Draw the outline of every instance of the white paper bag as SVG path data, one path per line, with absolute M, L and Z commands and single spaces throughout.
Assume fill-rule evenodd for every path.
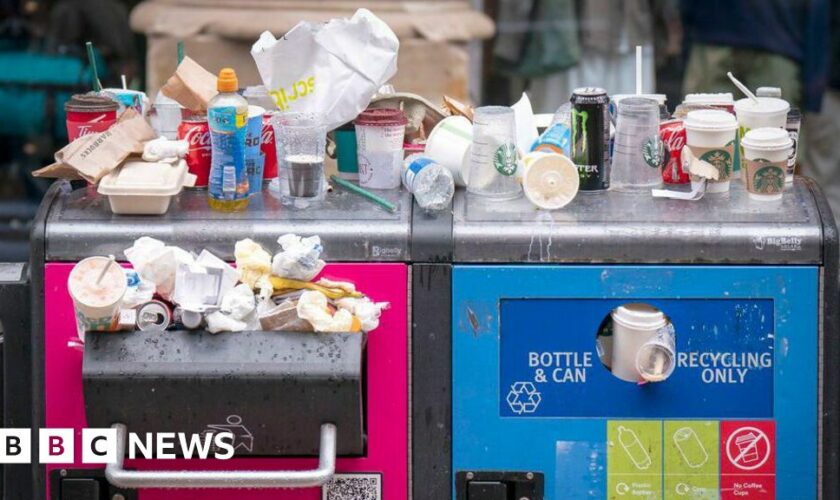
M 375 92 L 396 73 L 399 41 L 387 24 L 366 9 L 360 9 L 349 19 L 334 19 L 326 23 L 301 22 L 278 41 L 269 31 L 264 32 L 253 46 L 251 52 L 263 81 L 281 111 L 318 112 L 325 116 L 327 128 L 331 130 L 353 119 L 366 108 Z

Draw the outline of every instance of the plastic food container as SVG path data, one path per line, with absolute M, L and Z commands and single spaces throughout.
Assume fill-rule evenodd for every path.
M 138 161 L 129 161 L 103 178 L 100 182 L 98 189 L 100 194 L 108 196 L 112 212 L 116 214 L 157 215 L 166 213 L 172 198 L 180 192 L 184 186 L 192 186 L 196 179 L 195 175 L 188 173 L 185 161 L 179 160 L 176 164 Z

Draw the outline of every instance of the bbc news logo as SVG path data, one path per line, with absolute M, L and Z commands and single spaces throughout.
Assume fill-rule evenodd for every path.
M 139 434 L 127 433 L 127 458 L 164 459 L 206 459 L 211 458 L 225 460 L 232 458 L 234 454 L 234 434 L 229 432 L 193 434 L 168 432 Z M 75 463 L 76 430 L 72 429 L 38 429 L 38 457 L 33 457 L 31 429 L 21 428 L 0 429 L 0 464 L 14 464 L 31 463 L 36 460 L 43 464 L 70 464 Z M 81 431 L 81 458 L 83 464 L 107 464 L 116 463 L 118 445 L 116 429 L 104 428 L 86 428 Z

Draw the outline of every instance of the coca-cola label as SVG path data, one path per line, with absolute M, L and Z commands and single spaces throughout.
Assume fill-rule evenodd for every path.
M 190 151 L 198 149 L 205 150 L 210 150 L 211 146 L 209 128 L 205 128 L 198 126 L 193 126 L 187 130 L 182 140 L 187 140 L 189 144 Z
M 686 132 L 682 120 L 671 120 L 662 123 L 660 127 L 660 136 L 662 140 L 664 148 L 664 155 L 662 176 L 665 183 L 674 184 L 679 184 L 688 183 L 690 179 L 689 175 L 684 170 L 680 159 L 682 150 L 686 143 Z

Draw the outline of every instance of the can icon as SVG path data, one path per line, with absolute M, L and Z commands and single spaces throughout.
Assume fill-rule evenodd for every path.
M 673 435 L 673 441 L 683 460 L 686 465 L 691 468 L 697 468 L 701 467 L 707 463 L 709 459 L 708 453 L 703 445 L 694 429 L 687 427 L 683 427 L 676 430 Z
M 652 464 L 652 459 L 637 435 L 633 430 L 620 425 L 618 428 L 618 440 L 623 449 L 633 463 L 636 468 L 640 470 L 647 470 Z

